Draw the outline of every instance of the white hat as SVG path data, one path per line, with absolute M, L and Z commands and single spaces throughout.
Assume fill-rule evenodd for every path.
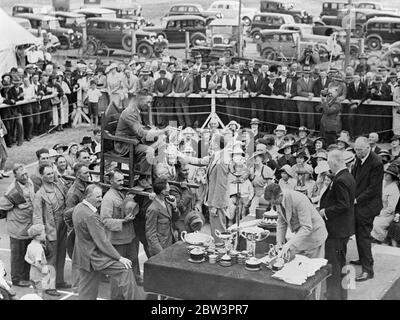
M 118 67 L 119 66 L 115 63 L 113 63 L 107 67 L 105 71 L 105 74 L 109 73 L 112 69 L 117 69 Z
M 286 134 L 286 129 L 285 125 L 278 125 L 274 131 L 274 133 L 277 131 L 284 131 Z
M 355 156 L 353 152 L 349 151 L 344 151 L 343 154 L 344 159 L 346 164 L 350 163 L 351 162 L 355 159 Z
M 281 168 L 279 171 L 283 171 L 287 173 L 289 176 L 293 178 L 294 177 L 294 173 L 292 168 L 288 165 L 287 164 L 282 167 Z
M 315 174 L 320 174 L 324 172 L 329 172 L 330 170 L 330 168 L 327 161 L 319 161 L 317 165 L 314 170 Z
M 53 149 L 49 149 L 49 157 L 56 157 L 60 154 L 58 152 Z
M 183 135 L 190 134 L 195 135 L 196 133 L 193 128 L 189 127 L 187 127 L 183 130 L 182 130 L 181 134 Z

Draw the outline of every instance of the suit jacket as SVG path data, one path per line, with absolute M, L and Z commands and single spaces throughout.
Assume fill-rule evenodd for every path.
M 322 82 L 321 78 L 318 78 L 314 83 L 312 91 L 313 91 L 315 97 L 320 97 L 321 93 L 321 92 L 323 89 L 327 89 L 330 82 L 330 79 L 327 78 L 324 85 L 322 85 Z
M 361 100 L 367 97 L 367 88 L 365 84 L 361 82 L 359 83 L 358 90 L 356 90 L 354 81 L 353 83 L 352 81 L 348 86 L 347 95 L 347 99 L 357 100 Z
M 298 96 L 307 97 L 309 96 L 309 93 L 313 93 L 313 89 L 314 83 L 315 81 L 310 78 L 309 79 L 307 84 L 304 79 L 305 78 L 302 78 L 297 81 L 297 94 Z
M 329 186 L 321 197 L 320 204 L 320 209 L 325 209 L 325 213 L 327 220 L 325 221 L 328 233 L 328 238 L 347 238 L 354 234 L 355 230 L 354 205 L 356 183 L 354 178 L 348 170 L 349 169 L 344 169 L 335 175 L 330 186 Z
M 381 85 L 377 84 L 374 84 L 373 88 L 375 88 L 377 92 L 373 94 L 371 93 L 368 97 L 372 99 L 373 100 L 385 101 L 389 101 L 392 100 L 391 94 L 391 90 L 390 88 L 387 84 L 383 83 Z
M 283 196 L 282 205 L 285 211 L 278 210 L 277 239 L 277 243 L 285 243 L 285 238 L 288 226 L 293 233 L 295 233 L 287 243 L 294 253 L 306 252 L 314 249 L 324 244 L 324 243 L 327 238 L 327 231 L 323 220 L 306 195 L 297 191 L 287 190 L 283 190 Z
M 164 96 L 169 94 L 172 90 L 172 85 L 171 81 L 167 78 L 162 78 L 164 79 L 158 78 L 155 82 L 154 86 L 154 90 L 155 94 L 161 93 L 165 95 Z
M 336 132 L 340 131 L 341 127 L 340 117 L 339 115 L 341 111 L 342 107 L 341 105 L 342 104 L 337 101 L 329 102 L 325 101 L 316 107 L 316 109 L 322 112 L 322 116 L 320 121 L 320 125 L 321 131 L 326 132 Z
M 256 82 L 253 76 L 249 76 L 248 79 L 248 91 L 250 92 L 257 93 L 257 96 L 265 93 L 266 91 L 266 83 L 264 79 L 259 75 Z
M 94 269 L 96 271 L 105 269 L 116 261 L 120 259 L 120 255 L 108 239 L 103 223 L 101 221 L 99 214 L 92 211 L 85 203 L 81 202 L 76 206 L 72 215 L 75 233 L 75 244 L 73 254 L 73 263 L 79 265 L 79 267 L 89 272 Z
M 267 78 L 265 81 L 265 89 L 264 94 L 269 95 L 280 95 L 283 91 L 284 90 L 283 85 L 280 79 L 276 79 L 273 84 L 274 85 L 270 86 L 270 80 Z
M 297 95 L 297 83 L 292 78 L 289 89 L 290 97 L 293 97 Z M 288 79 L 286 79 L 282 84 L 280 87 L 281 92 L 280 90 L 279 94 L 285 96 L 285 95 L 287 91 Z
M 188 75 L 185 80 L 186 81 L 183 81 L 183 77 L 181 76 L 176 77 L 172 83 L 172 91 L 176 93 L 185 93 L 185 96 L 187 96 L 193 92 L 193 81 L 192 77 Z
M 198 93 L 202 91 L 209 92 L 209 90 L 208 89 L 211 76 L 210 75 L 206 75 L 205 80 L 206 78 L 206 88 L 201 89 L 201 75 L 197 75 L 194 79 L 193 85 L 193 89 L 194 93 L 198 94 Z
M 173 230 L 173 222 L 177 220 L 179 216 L 178 210 L 173 210 L 170 205 L 166 204 L 166 208 L 162 206 L 158 199 L 154 199 L 146 211 L 146 217 L 145 228 L 146 238 L 148 242 L 149 250 L 151 257 L 159 253 L 164 249 L 172 245 L 175 241 Z
M 356 181 L 356 200 L 357 202 L 355 207 L 357 216 L 364 218 L 371 219 L 380 213 L 383 206 L 382 203 L 382 184 L 384 171 L 383 170 L 383 164 L 380 157 L 373 152 L 370 153 L 362 166 L 361 164 L 361 160 L 357 158 L 352 173 Z

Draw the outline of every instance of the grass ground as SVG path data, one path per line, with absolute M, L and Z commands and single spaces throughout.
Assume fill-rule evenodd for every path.
M 18 163 L 29 164 L 36 161 L 36 157 L 35 153 L 37 149 L 44 148 L 52 148 L 56 143 L 60 143 L 68 145 L 69 143 L 74 142 L 80 143 L 83 136 L 92 136 L 91 132 L 88 131 L 88 127 L 80 127 L 82 128 L 66 129 L 65 128 L 64 132 L 57 132 L 39 137 L 36 137 L 29 142 L 24 142 L 22 146 L 14 146 L 8 149 L 8 160 L 6 164 L 6 170 L 10 170 L 14 163 Z

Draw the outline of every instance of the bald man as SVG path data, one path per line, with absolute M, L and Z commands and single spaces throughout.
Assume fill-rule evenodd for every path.
M 371 249 L 371 238 L 370 234 L 372 230 L 374 217 L 378 215 L 383 206 L 382 203 L 382 185 L 384 170 L 381 158 L 371 150 L 370 144 L 368 139 L 364 137 L 360 137 L 356 139 L 354 147 L 356 154 L 356 161 L 352 173 L 356 181 L 355 218 L 355 231 L 357 246 L 359 257 L 359 261 L 351 261 L 351 264 L 362 265 L 362 273 L 356 277 L 356 281 L 365 281 L 374 277 L 373 266 L 373 259 Z
M 377 144 L 379 140 L 379 136 L 378 133 L 374 132 L 371 132 L 368 138 L 371 149 L 371 150 L 377 154 L 379 154 L 381 150 L 381 149 Z

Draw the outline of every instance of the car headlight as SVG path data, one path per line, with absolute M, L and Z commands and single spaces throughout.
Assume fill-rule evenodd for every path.
M 227 45 L 227 43 L 228 45 L 230 41 L 229 40 L 229 39 L 225 39 L 224 38 L 223 43 Z

